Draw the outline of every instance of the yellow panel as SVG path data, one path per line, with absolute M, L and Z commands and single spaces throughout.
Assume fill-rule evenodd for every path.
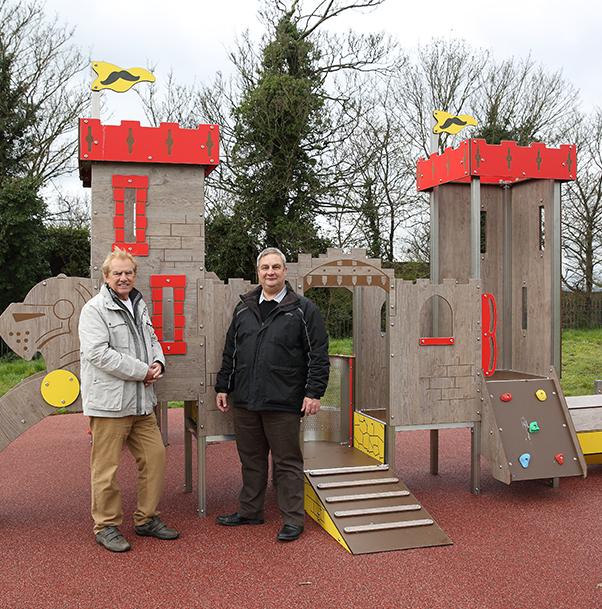
M 588 455 L 584 455 L 584 456 L 586 463 L 591 464 L 601 464 L 602 462 L 602 454 L 590 454 Z
M 62 408 L 71 405 L 77 398 L 79 394 L 80 386 L 77 376 L 68 370 L 57 369 L 47 374 L 42 381 L 40 388 L 41 394 L 46 403 L 57 408 Z
M 602 431 L 598 431 L 594 432 L 582 432 L 577 434 L 581 447 L 583 454 L 589 454 L 602 453 Z
M 304 504 L 306 513 L 313 519 L 329 534 L 345 548 L 349 552 L 351 552 L 348 546 L 340 534 L 336 526 L 306 477 L 304 487 Z
M 353 444 L 355 448 L 374 458 L 383 463 L 385 458 L 385 424 L 361 413 L 356 411 L 354 414 L 354 425 Z

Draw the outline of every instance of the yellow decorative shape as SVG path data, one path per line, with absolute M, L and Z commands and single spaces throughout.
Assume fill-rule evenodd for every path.
M 538 389 L 535 394 L 538 400 L 543 402 L 547 400 L 547 396 L 546 392 L 542 389 Z
M 367 416 L 355 410 L 354 415 L 354 423 L 353 446 L 357 449 L 384 464 L 385 454 L 385 424 L 382 422 Z
M 47 374 L 42 381 L 40 389 L 44 401 L 50 405 L 57 408 L 63 408 L 69 406 L 77 399 L 80 389 L 80 384 L 77 376 L 73 373 L 67 370 L 58 369 Z
M 304 489 L 304 505 L 306 513 L 313 519 L 329 534 L 349 552 L 351 551 L 316 493 L 308 479 L 305 476 Z
M 91 86 L 93 91 L 98 91 L 104 89 L 109 89 L 116 92 L 127 92 L 131 87 L 140 82 L 155 82 L 156 78 L 150 71 L 143 68 L 135 67 L 125 69 L 110 63 L 98 61 L 92 61 L 92 68 L 98 76 L 93 82 Z
M 437 134 L 444 132 L 454 135 L 458 133 L 467 126 L 475 126 L 478 124 L 475 118 L 470 115 L 453 115 L 442 110 L 434 110 L 433 116 L 437 122 L 433 128 L 433 133 Z

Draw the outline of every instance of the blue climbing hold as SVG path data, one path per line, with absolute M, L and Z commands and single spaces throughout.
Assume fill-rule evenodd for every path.
M 520 463 L 522 467 L 526 469 L 529 465 L 531 457 L 530 453 L 524 453 L 520 455 L 519 460 Z

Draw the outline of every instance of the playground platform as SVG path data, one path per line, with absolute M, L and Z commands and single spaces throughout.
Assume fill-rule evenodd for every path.
M 162 511 L 166 521 L 181 530 L 181 539 L 170 543 L 135 536 L 129 518 L 121 529 L 134 546 L 128 554 L 111 554 L 94 543 L 89 512 L 87 420 L 81 415 L 50 416 L 25 432 L 0 453 L 0 609 L 289 609 L 359 609 L 390 608 L 471 609 L 552 608 L 591 609 L 602 606 L 602 587 L 600 506 L 602 502 L 602 465 L 590 465 L 587 478 L 564 478 L 556 490 L 539 481 L 520 481 L 508 486 L 493 479 L 487 470 L 483 471 L 480 497 L 470 493 L 470 445 L 468 429 L 441 431 L 439 476 L 429 474 L 429 431 L 396 433 L 396 468 L 399 475 L 453 541 L 453 545 L 352 556 L 308 517 L 305 534 L 296 543 L 280 544 L 274 540 L 280 525 L 273 489 L 269 488 L 265 526 L 230 528 L 215 525 L 215 516 L 235 509 L 241 474 L 233 442 L 207 446 L 207 518 L 197 517 L 195 493 L 184 494 L 184 440 L 182 410 L 169 411 L 168 473 Z M 126 458 L 120 474 L 126 514 L 134 510 L 134 460 Z

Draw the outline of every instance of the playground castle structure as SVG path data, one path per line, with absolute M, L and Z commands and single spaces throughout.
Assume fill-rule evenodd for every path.
M 560 182 L 575 178 L 575 147 L 518 146 L 510 141 L 493 147 L 480 140 L 465 140 L 459 147 L 417 162 L 417 188 L 431 192 L 432 278 L 414 283 L 396 279 L 392 271 L 360 249 L 344 252 L 333 248 L 317 258 L 302 253 L 289 267 L 288 278 L 295 291 L 311 294 L 311 288 L 343 288 L 353 292 L 353 358 L 335 358 L 333 380 L 339 399 L 305 422 L 306 511 L 349 551 L 364 552 L 446 544 L 451 542 L 398 477 L 393 476 L 396 432 L 431 429 L 431 472 L 437 471 L 439 429 L 471 428 L 471 489 L 480 493 L 480 452 L 484 452 L 498 480 L 553 479 L 586 474 L 585 464 L 555 372 L 560 362 Z M 167 375 L 156 387 L 160 402 L 184 401 L 186 488 L 191 491 L 193 446 L 196 442 L 198 514 L 206 515 L 206 451 L 209 443 L 234 438 L 231 417 L 216 410 L 214 386 L 226 331 L 239 295 L 252 287 L 250 282 L 232 278 L 226 283 L 205 267 L 204 210 L 204 179 L 219 163 L 219 130 L 216 124 L 183 130 L 176 123 L 144 128 L 137 121 L 105 126 L 97 119 L 80 119 L 80 177 L 92 192 L 91 279 L 56 277 L 34 287 L 23 303 L 12 304 L 0 318 L 0 334 L 17 353 L 29 359 L 37 350 L 45 355 L 49 373 L 30 378 L 0 399 L 0 449 L 56 406 L 80 407 L 73 390 L 79 372 L 77 326 L 80 307 L 102 286 L 101 263 L 111 247 L 120 247 L 139 257 L 138 285 L 149 303 L 155 328 L 167 357 Z M 55 390 L 51 401 L 40 393 L 41 386 Z M 33 340 L 23 344 L 25 326 Z M 64 377 L 51 376 L 62 368 Z

